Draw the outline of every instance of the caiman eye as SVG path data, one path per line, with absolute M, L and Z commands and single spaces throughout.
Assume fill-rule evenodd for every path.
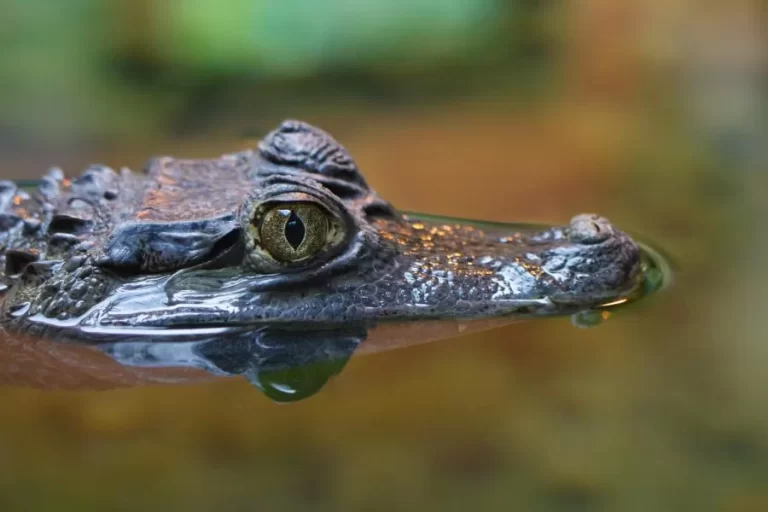
M 326 246 L 329 240 L 329 224 L 328 213 L 321 207 L 311 203 L 291 203 L 289 204 L 280 204 L 265 212 L 256 227 L 262 247 L 278 262 L 287 263 L 297 263 L 312 257 Z

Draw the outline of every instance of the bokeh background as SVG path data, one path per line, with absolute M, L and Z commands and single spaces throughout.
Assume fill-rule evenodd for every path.
M 5 386 L 0 389 L 0 510 L 183 510 L 187 511 L 326 510 L 735 511 L 768 511 L 768 342 L 762 316 L 768 309 L 766 66 L 766 6 L 757 0 L 145 0 L 0 0 L 0 177 L 35 178 L 54 163 L 75 174 L 92 162 L 138 167 L 152 155 L 212 156 L 250 146 L 283 118 L 301 118 L 326 128 L 347 146 L 375 189 L 402 209 L 501 221 L 565 222 L 576 212 L 597 211 L 664 250 L 677 266 L 673 288 L 614 315 L 597 329 L 577 329 L 566 319 L 520 323 L 492 331 L 375 355 L 355 357 L 317 396 L 280 406 L 240 380 L 181 386 L 149 386 L 107 391 L 62 391 Z

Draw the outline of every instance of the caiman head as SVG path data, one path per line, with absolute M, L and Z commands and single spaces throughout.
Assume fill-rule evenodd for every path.
M 640 262 L 638 245 L 600 216 L 578 214 L 567 226 L 525 229 L 401 214 L 369 187 L 348 152 L 328 134 L 303 122 L 287 121 L 265 138 L 256 150 L 227 155 L 215 160 L 155 159 L 143 175 L 96 166 L 71 182 L 57 172 L 49 173 L 39 190 L 29 194 L 16 190 L 5 211 L 19 220 L 5 232 L 6 290 L 0 314 L 6 329 L 45 336 L 83 340 L 112 340 L 190 336 L 272 326 L 307 328 L 400 321 L 568 314 L 621 298 L 637 284 Z

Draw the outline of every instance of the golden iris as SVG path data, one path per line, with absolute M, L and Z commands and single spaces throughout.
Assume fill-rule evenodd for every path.
M 264 214 L 258 227 L 262 246 L 277 261 L 287 263 L 294 263 L 310 258 L 323 248 L 327 243 L 329 231 L 329 224 L 327 214 L 321 207 L 311 203 L 291 203 L 277 205 Z

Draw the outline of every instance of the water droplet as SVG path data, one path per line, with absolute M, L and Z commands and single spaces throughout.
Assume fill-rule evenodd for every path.
M 571 316 L 571 321 L 574 326 L 580 328 L 590 328 L 598 326 L 610 317 L 610 313 L 606 311 L 592 309 L 579 312 Z

